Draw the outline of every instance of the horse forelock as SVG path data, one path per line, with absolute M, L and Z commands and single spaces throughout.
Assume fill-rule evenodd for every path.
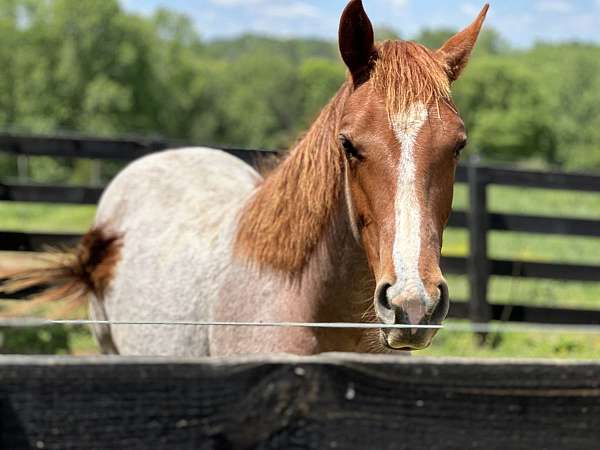
M 443 62 L 435 56 L 434 52 L 419 44 L 409 41 L 395 40 L 379 43 L 377 50 L 377 56 L 370 80 L 374 89 L 385 101 L 387 110 L 390 117 L 407 110 L 413 105 L 417 103 L 428 105 L 433 102 L 446 101 L 450 100 L 450 82 Z

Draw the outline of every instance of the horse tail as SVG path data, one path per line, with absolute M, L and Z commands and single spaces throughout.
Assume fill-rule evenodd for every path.
M 32 261 L 32 267 L 8 274 L 7 278 L 0 284 L 0 293 L 11 294 L 27 289 L 41 290 L 38 294 L 34 294 L 31 299 L 35 305 L 64 299 L 78 303 L 85 302 L 89 293 L 93 293 L 100 299 L 112 278 L 115 266 L 119 259 L 122 245 L 121 237 L 101 226 L 96 226 L 86 233 L 75 248 L 65 251 L 54 251 L 40 256 Z

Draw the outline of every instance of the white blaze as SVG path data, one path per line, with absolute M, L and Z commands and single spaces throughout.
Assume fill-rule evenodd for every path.
M 401 154 L 398 166 L 398 176 L 395 203 L 395 232 L 393 246 L 393 259 L 396 275 L 396 281 L 388 292 L 391 299 L 406 291 L 410 291 L 421 298 L 426 298 L 427 294 L 419 273 L 419 263 L 421 244 L 421 217 L 420 206 L 416 192 L 416 177 L 415 148 L 416 140 L 420 130 L 428 116 L 427 109 L 423 103 L 417 102 L 412 105 L 405 111 L 395 114 L 392 118 L 392 128 L 401 146 Z

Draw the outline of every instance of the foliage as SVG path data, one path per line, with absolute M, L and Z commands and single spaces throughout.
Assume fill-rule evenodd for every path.
M 551 164 L 555 162 L 556 143 L 550 120 L 547 116 L 548 106 L 547 101 L 534 75 L 526 65 L 509 57 L 483 57 L 474 60 L 462 79 L 458 81 L 455 90 L 455 98 L 467 126 L 471 145 L 469 149 L 494 159 L 505 160 L 518 160 L 540 155 Z
M 343 81 L 345 74 L 335 43 L 314 39 L 278 39 L 251 35 L 211 42 L 202 40 L 189 18 L 162 8 L 149 18 L 125 12 L 117 0 L 93 0 L 85 2 L 74 0 L 0 0 L 0 125 L 2 129 L 47 133 L 74 131 L 96 135 L 152 134 L 201 143 L 259 147 L 284 147 L 292 143 Z M 539 44 L 529 50 L 513 50 L 495 29 L 487 29 L 482 33 L 471 64 L 455 88 L 455 99 L 470 131 L 470 150 L 489 160 L 531 161 L 569 169 L 591 170 L 600 168 L 600 46 L 577 44 Z M 47 158 L 30 163 L 29 175 L 38 181 L 84 181 L 92 170 L 89 162 L 75 163 Z M 414 39 L 433 48 L 439 47 L 455 30 L 426 28 Z M 0 161 L 0 177 L 15 176 L 15 160 L 3 157 Z M 398 38 L 396 31 L 384 28 L 377 30 L 379 39 Z
M 600 46 L 577 44 L 566 44 L 552 45 L 540 44 L 530 52 L 528 64 L 536 68 L 537 82 L 548 104 L 547 110 L 551 113 L 551 123 L 557 144 L 557 162 L 568 169 L 587 169 L 600 167 L 600 109 Z M 521 60 L 525 62 L 525 55 L 519 55 Z
M 10 328 L 0 329 L 0 353 L 7 354 L 47 354 L 70 353 L 69 337 L 68 330 L 62 326 L 44 328 L 34 327 Z

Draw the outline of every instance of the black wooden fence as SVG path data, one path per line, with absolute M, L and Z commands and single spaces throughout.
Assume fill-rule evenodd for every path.
M 176 359 L 120 357 L 46 357 L 0 356 L 0 448 L 7 450 L 51 449 L 55 450 L 238 449 L 384 449 L 463 450 L 597 450 L 600 442 L 600 364 L 591 362 L 566 363 L 531 361 L 436 359 L 373 355 L 332 354 L 314 357 L 290 357 L 282 356 L 218 359 Z
M 469 184 L 469 211 L 453 211 L 449 226 L 469 229 L 470 238 L 470 253 L 468 257 L 444 257 L 443 264 L 445 272 L 455 274 L 467 274 L 470 286 L 470 298 L 452 302 L 451 317 L 468 318 L 478 322 L 493 320 L 578 324 L 600 324 L 600 310 L 586 310 L 527 306 L 516 301 L 509 304 L 489 304 L 488 299 L 488 283 L 491 276 L 502 276 L 590 282 L 600 280 L 600 266 L 492 259 L 488 257 L 487 242 L 489 230 L 600 237 L 600 220 L 490 213 L 487 207 L 488 185 L 500 185 L 595 192 L 600 193 L 600 176 L 545 172 L 524 171 L 472 165 L 458 167 L 457 182 Z M 31 136 L 8 134 L 0 134 L 0 151 L 17 155 L 89 158 L 128 161 L 165 148 L 184 146 L 182 142 L 172 142 L 160 139 L 107 139 L 76 136 L 62 137 Z M 102 191 L 102 187 L 70 186 L 58 186 L 0 183 L 0 201 L 38 202 L 76 204 L 95 204 Z M 43 244 L 55 245 L 75 242 L 78 236 L 66 233 L 27 233 L 11 231 L 0 231 L 0 250 L 25 251 L 39 250 Z M 260 158 L 274 152 L 229 148 L 223 149 L 254 165 Z

